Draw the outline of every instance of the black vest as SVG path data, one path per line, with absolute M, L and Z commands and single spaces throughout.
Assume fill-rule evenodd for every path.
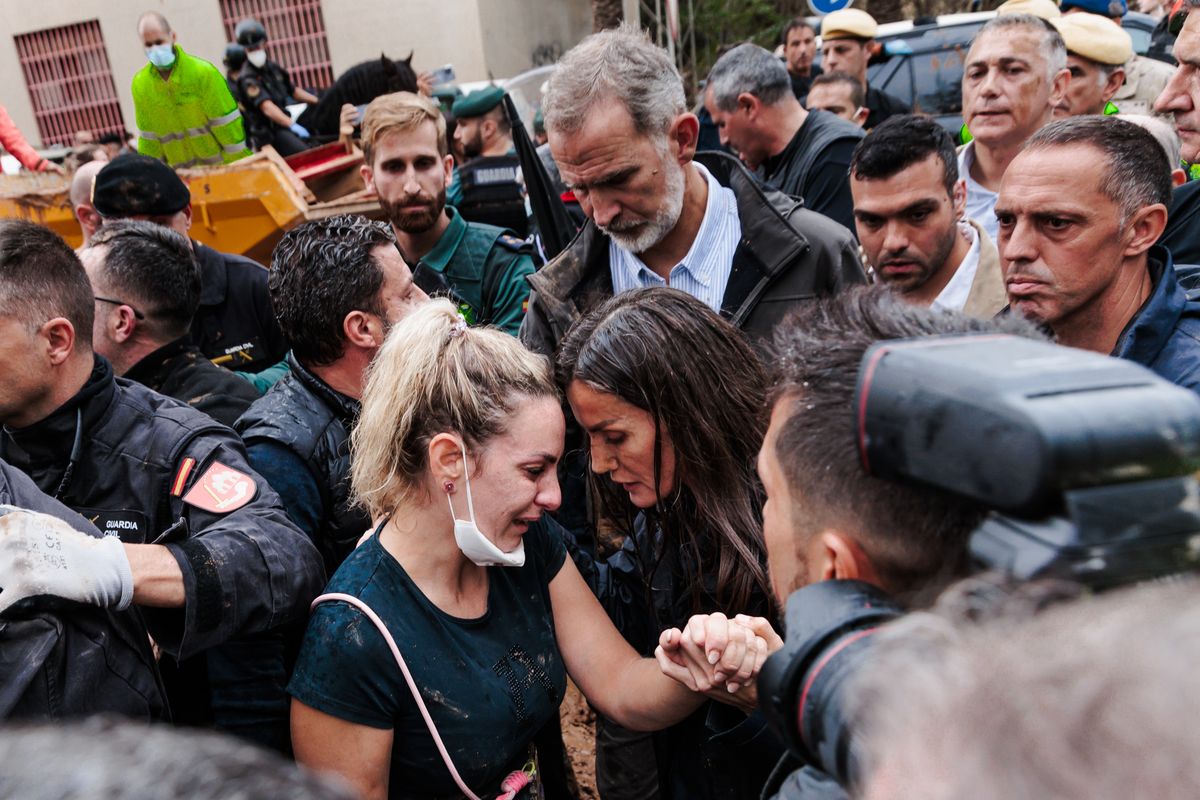
M 304 461 L 319 484 L 323 509 L 315 543 L 324 558 L 327 574 L 331 575 L 355 546 L 358 539 L 372 525 L 369 516 L 362 509 L 354 507 L 350 483 L 349 435 L 361 407 L 357 401 L 335 391 L 300 364 L 289 354 L 290 373 L 275 384 L 265 396 L 253 404 L 235 425 L 248 448 L 258 441 L 270 441 L 288 448 Z
M 520 239 L 528 236 L 528 219 L 525 206 L 523 188 L 518 179 L 520 164 L 518 157 L 512 154 L 500 156 L 481 156 L 473 159 L 458 169 L 462 191 L 462 199 L 457 208 L 465 220 L 488 224 L 514 231 Z

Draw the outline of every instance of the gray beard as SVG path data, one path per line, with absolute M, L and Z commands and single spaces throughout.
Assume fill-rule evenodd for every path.
M 650 221 L 628 225 L 620 223 L 601 228 L 619 247 L 634 254 L 642 253 L 658 244 L 672 231 L 677 224 L 681 215 L 685 189 L 685 168 L 666 161 L 668 168 L 663 203 Z

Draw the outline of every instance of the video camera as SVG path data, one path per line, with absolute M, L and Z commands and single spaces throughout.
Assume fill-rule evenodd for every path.
M 868 475 L 934 487 L 976 501 L 993 511 L 969 539 L 973 571 L 998 571 L 1020 581 L 1049 577 L 1076 581 L 1094 591 L 1192 570 L 1200 563 L 1200 488 L 1193 473 L 1200 465 L 1200 395 L 1169 383 L 1133 362 L 1008 335 L 973 335 L 885 341 L 868 348 L 861 363 L 855 400 L 859 457 Z M 787 644 L 765 663 L 758 680 L 759 707 L 799 757 L 845 784 L 857 774 L 853 721 L 845 718 L 841 691 L 857 670 L 877 628 L 905 612 L 877 586 L 840 580 L 806 586 L 789 597 L 786 614 Z

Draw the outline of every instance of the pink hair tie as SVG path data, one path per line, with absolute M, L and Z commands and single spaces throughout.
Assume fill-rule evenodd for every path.
M 448 333 L 450 339 L 461 337 L 467 332 L 468 328 L 467 322 L 463 316 L 459 314 L 457 319 L 451 326 Z
M 518 770 L 511 773 L 502 781 L 501 785 L 502 793 L 497 796 L 496 800 L 513 800 L 518 792 L 531 783 L 532 779 L 528 773 Z

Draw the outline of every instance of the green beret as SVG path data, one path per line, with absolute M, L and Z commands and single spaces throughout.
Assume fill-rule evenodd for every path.
M 451 111 L 455 117 L 460 119 L 481 116 L 489 112 L 501 102 L 506 93 L 504 89 L 498 86 L 491 86 L 473 92 L 463 97 L 458 98 L 453 104 Z

